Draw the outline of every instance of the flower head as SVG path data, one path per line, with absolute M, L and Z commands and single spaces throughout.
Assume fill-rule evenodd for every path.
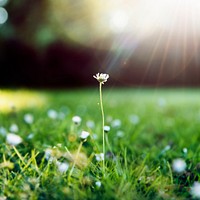
M 9 129 L 11 132 L 15 132 L 15 133 L 19 131 L 19 129 L 17 125 L 18 124 L 12 124 Z
M 99 161 L 103 161 L 104 159 L 104 154 L 102 153 L 98 153 L 100 154 L 95 154 L 96 160 Z
M 107 80 L 109 77 L 109 75 L 108 74 L 100 73 L 101 74 L 97 73 L 95 77 L 95 74 L 93 77 L 99 81 L 100 83 L 104 84 Z
M 185 161 L 183 159 L 179 158 L 174 160 L 173 161 L 172 165 L 173 171 L 174 171 L 178 173 L 180 173 L 184 171 L 185 171 L 186 167 L 187 166 Z
M 95 184 L 99 189 L 101 186 L 101 182 L 100 181 L 96 181 Z
M 34 120 L 34 119 L 33 115 L 32 115 L 28 113 L 29 114 L 25 114 L 24 117 L 24 121 L 28 124 L 32 124 Z
M 81 117 L 77 116 L 75 116 L 72 118 L 72 122 L 73 121 L 75 125 L 80 125 L 82 120 Z
M 86 131 L 82 131 L 80 137 L 82 139 L 87 139 L 87 138 L 90 134 L 90 133 Z
M 23 142 L 21 141 L 23 141 L 21 137 L 13 133 L 8 133 L 6 138 L 6 142 L 10 145 L 16 146 L 21 143 Z
M 68 169 L 69 168 L 69 164 L 65 162 L 61 162 L 57 161 L 56 164 L 60 173 L 65 173 Z
M 49 110 L 48 110 L 47 114 L 49 118 L 54 119 L 55 119 L 59 116 L 58 115 L 57 111 L 56 111 L 52 109 L 51 109 Z
M 108 133 L 110 130 L 110 126 L 104 126 L 104 132 Z
M 194 182 L 193 186 L 191 188 L 190 193 L 191 193 L 193 197 L 200 198 L 200 183 L 198 182 Z

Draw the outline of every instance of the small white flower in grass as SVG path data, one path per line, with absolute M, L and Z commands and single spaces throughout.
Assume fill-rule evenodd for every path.
M 55 110 L 51 109 L 49 110 L 48 110 L 47 114 L 49 118 L 54 119 L 56 119 L 58 116 L 58 114 Z
M 116 134 L 118 136 L 116 137 L 122 138 L 124 136 L 124 132 L 120 130 L 118 130 Z
M 183 172 L 184 170 L 185 172 L 186 166 L 187 166 L 185 161 L 183 159 L 179 158 L 174 160 L 173 159 L 172 167 L 173 171 L 179 173 Z
M 18 124 L 12 124 L 9 129 L 11 131 L 9 132 L 14 132 L 15 133 L 19 131 L 19 129 L 17 125 Z
M 104 159 L 104 154 L 102 153 L 98 154 L 95 154 L 96 160 L 99 161 L 103 161 Z
M 162 107 L 166 106 L 166 100 L 163 98 L 159 98 L 158 100 L 158 104 L 161 108 Z
M 0 127 L 0 135 L 5 136 L 7 132 L 5 128 L 4 127 Z
M 187 148 L 183 148 L 183 153 L 186 154 L 187 154 L 188 150 Z
M 25 114 L 24 117 L 24 121 L 28 124 L 32 124 L 34 120 L 34 118 L 32 114 Z
M 97 140 L 98 139 L 98 135 L 95 133 L 94 134 L 93 133 L 91 137 L 93 138 L 91 139 Z
M 65 162 L 61 162 L 57 161 L 56 164 L 60 173 L 65 173 L 69 168 L 69 164 Z
M 99 82 L 103 84 L 108 80 L 109 76 L 108 74 L 101 73 L 97 73 L 95 77 L 95 74 L 93 77 L 99 81 Z
M 193 186 L 190 188 L 190 192 L 192 196 L 196 198 L 200 198 L 200 183 L 198 182 L 194 182 Z
M 6 142 L 10 145 L 16 146 L 21 143 L 23 142 L 21 141 L 23 141 L 21 137 L 13 133 L 8 133 L 6 138 Z
M 110 126 L 104 126 L 104 132 L 108 133 L 110 130 Z
M 82 131 L 80 137 L 82 139 L 87 139 L 87 138 L 90 134 L 90 133 L 86 131 Z
M 31 132 L 27 137 L 27 139 L 32 139 L 34 136 L 33 132 L 32 134 Z
M 101 186 L 101 182 L 100 181 L 96 181 L 95 184 L 99 189 Z
M 91 128 L 91 129 L 95 127 L 95 125 L 94 121 L 89 120 L 89 121 L 86 122 L 86 126 L 89 128 Z
M 121 125 L 121 120 L 120 119 L 116 119 L 111 122 L 111 126 L 114 128 L 119 128 Z
M 46 149 L 45 152 L 45 159 L 48 160 L 52 157 L 52 150 L 50 149 Z
M 72 118 L 72 122 L 73 121 L 75 125 L 80 125 L 82 120 L 81 117 L 77 116 L 75 116 Z
M 58 113 L 58 118 L 62 120 L 66 117 L 65 113 L 61 112 Z
M 131 115 L 129 118 L 130 122 L 135 125 L 139 123 L 140 122 L 140 118 L 136 115 Z

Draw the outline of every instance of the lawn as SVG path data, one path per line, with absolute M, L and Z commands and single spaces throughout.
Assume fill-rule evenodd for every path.
M 0 90 L 0 199 L 115 199 L 134 200 L 153 199 L 157 200 L 168 199 L 182 200 L 189 199 L 196 199 L 200 196 L 198 192 L 200 177 L 200 89 L 142 89 L 124 88 L 118 89 L 105 87 L 103 91 L 103 100 L 105 115 L 105 125 L 110 126 L 110 131 L 105 133 L 106 137 L 105 172 L 103 172 L 101 159 L 99 155 L 102 151 L 102 123 L 98 88 L 51 91 L 5 90 Z M 85 140 L 81 139 L 80 135 L 83 130 L 89 132 L 90 136 Z M 80 124 L 76 124 L 71 118 L 78 115 L 81 119 Z

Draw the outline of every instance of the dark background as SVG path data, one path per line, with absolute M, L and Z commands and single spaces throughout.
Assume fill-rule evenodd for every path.
M 151 52 L 154 47 L 154 44 L 147 49 L 145 44 L 154 39 L 150 36 L 134 49 L 134 51 L 124 52 L 111 51 L 108 47 L 116 42 L 109 37 L 103 39 L 106 44 L 106 48 L 97 48 L 103 41 L 94 42 L 90 45 L 86 45 L 70 38 L 66 34 L 65 38 L 60 32 L 60 27 L 56 23 L 49 20 L 48 5 L 48 1 L 44 0 L 37 1 L 33 0 L 20 0 L 9 2 L 4 6 L 8 12 L 9 17 L 6 23 L 0 26 L 0 87 L 7 87 L 74 87 L 91 86 L 97 83 L 91 76 L 99 72 L 105 72 L 110 74 L 109 84 L 119 86 L 193 86 L 198 87 L 200 84 L 200 75 L 199 58 L 198 53 L 194 56 L 191 54 L 183 64 L 182 60 L 170 59 L 167 54 L 163 60 L 163 56 L 159 56 L 151 60 Z M 156 51 L 164 52 L 164 46 Z M 189 49 L 187 53 L 192 53 Z M 88 32 L 92 31 L 88 28 Z

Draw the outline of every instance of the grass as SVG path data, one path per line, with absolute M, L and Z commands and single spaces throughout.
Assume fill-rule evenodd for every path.
M 14 91 L 0 90 L 0 127 L 4 127 L 8 133 L 11 125 L 16 123 L 19 129 L 16 133 L 23 138 L 23 142 L 14 147 L 6 143 L 6 136 L 0 128 L 0 199 L 110 199 L 129 199 L 134 200 L 153 199 L 158 200 L 167 199 L 194 199 L 190 193 L 190 188 L 195 181 L 200 181 L 200 148 L 199 144 L 200 138 L 200 90 L 194 89 L 104 89 L 104 100 L 105 124 L 112 127 L 107 136 L 105 167 L 105 176 L 102 175 L 102 163 L 95 160 L 95 154 L 102 152 L 102 125 L 98 89 L 71 90 L 65 91 L 28 91 L 18 90 Z M 175 158 L 183 158 L 187 164 L 186 170 L 181 173 L 173 172 L 172 163 Z M 83 145 L 78 156 L 77 151 L 81 141 L 78 136 L 82 130 L 88 131 L 91 135 Z M 34 121 L 31 125 L 24 122 L 24 116 L 27 112 L 34 116 Z M 59 171 L 58 163 L 69 163 L 69 169 L 65 172 Z M 80 116 L 82 121 L 80 126 L 75 126 L 72 121 L 72 117 L 76 115 Z M 56 119 L 48 118 L 47 111 L 53 109 L 59 114 Z M 94 122 L 95 126 L 88 126 L 88 120 Z M 47 158 L 47 148 L 51 154 L 51 160 Z M 121 124 L 116 124 L 115 118 L 120 120 Z M 73 173 L 69 176 L 70 171 L 74 164 Z M 183 148 L 187 148 L 188 152 L 184 153 Z M 100 180 L 101 185 L 95 185 Z

